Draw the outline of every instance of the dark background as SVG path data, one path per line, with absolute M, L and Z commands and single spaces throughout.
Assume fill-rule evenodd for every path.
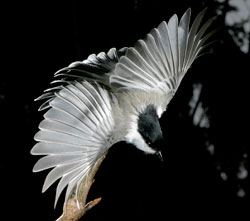
M 90 54 L 105 51 L 112 47 L 119 48 L 132 45 L 163 20 L 167 20 L 175 13 L 180 17 L 188 7 L 191 7 L 193 17 L 206 6 L 208 7 L 207 18 L 220 13 L 213 26 L 221 28 L 214 38 L 217 41 L 206 50 L 210 53 L 196 60 L 184 79 L 169 107 L 161 119 L 161 123 L 166 142 L 163 164 L 156 156 L 146 155 L 133 147 L 124 143 L 119 143 L 112 147 L 96 176 L 96 181 L 89 194 L 90 200 L 100 196 L 104 197 L 100 204 L 87 213 L 86 220 L 126 220 L 134 218 L 140 220 L 148 219 L 161 220 L 193 219 L 202 220 L 206 218 L 238 220 L 250 214 L 249 151 L 249 53 L 243 53 L 235 42 L 232 36 L 241 43 L 244 36 L 243 22 L 230 26 L 224 23 L 227 12 L 238 9 L 230 6 L 229 1 L 204 0 L 200 1 L 184 0 L 165 1 L 155 0 L 128 0 L 124 1 L 56 1 L 10 2 L 2 7 L 2 14 L 6 13 L 2 21 L 3 39 L 2 62 L 0 87 L 1 159 L 0 163 L 2 214 L 8 220 L 55 220 L 61 214 L 64 195 L 60 198 L 57 208 L 53 209 L 56 184 L 42 195 L 41 190 L 47 171 L 35 174 L 32 173 L 32 168 L 38 157 L 29 155 L 30 150 L 35 143 L 33 139 L 43 114 L 36 111 L 41 103 L 32 101 L 45 90 L 53 79 L 54 72 L 76 60 L 83 60 Z M 190 105 L 193 95 L 193 88 L 201 88 L 199 99 L 192 110 Z M 201 110 L 201 116 L 196 112 Z

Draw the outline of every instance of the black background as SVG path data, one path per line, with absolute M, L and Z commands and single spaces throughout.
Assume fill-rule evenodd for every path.
M 29 155 L 30 150 L 35 143 L 33 139 L 43 114 L 36 111 L 41 103 L 32 101 L 40 95 L 53 79 L 54 72 L 76 60 L 83 60 L 90 54 L 108 50 L 112 47 L 119 48 L 132 45 L 163 20 L 167 20 L 175 13 L 180 17 L 188 7 L 192 8 L 193 17 L 206 6 L 208 7 L 207 18 L 216 14 L 219 9 L 222 13 L 216 20 L 214 26 L 221 28 L 214 38 L 218 41 L 210 46 L 208 51 L 212 52 L 196 60 L 187 74 L 165 113 L 160 121 L 166 142 L 163 164 L 156 156 L 146 155 L 133 147 L 124 143 L 119 143 L 112 147 L 96 176 L 96 180 L 89 194 L 89 200 L 102 196 L 102 202 L 86 214 L 86 220 L 121 220 L 136 219 L 173 220 L 190 218 L 200 220 L 207 218 L 232 218 L 237 220 L 250 214 L 249 191 L 249 175 L 240 180 L 238 176 L 240 165 L 244 165 L 244 169 L 249 170 L 249 54 L 242 53 L 229 34 L 229 29 L 236 33 L 241 32 L 241 26 L 229 27 L 225 25 L 225 17 L 230 8 L 227 1 L 220 3 L 211 0 L 193 1 L 128 0 L 128 1 L 56 1 L 11 2 L 1 7 L 4 14 L 2 29 L 3 42 L 0 90 L 1 130 L 1 162 L 0 160 L 2 216 L 9 220 L 23 219 L 28 220 L 54 220 L 59 217 L 62 211 L 63 197 L 62 195 L 55 211 L 53 207 L 56 184 L 42 195 L 41 190 L 47 171 L 36 174 L 32 174 L 32 168 L 38 157 Z M 202 92 L 200 98 L 209 120 L 209 128 L 203 128 L 193 124 L 193 116 L 189 114 L 190 110 L 189 102 L 192 97 L 193 85 L 198 83 L 202 85 Z M 208 144 L 214 145 L 214 154 L 210 153 L 207 148 Z M 239 190 L 244 190 L 243 196 L 239 196 Z

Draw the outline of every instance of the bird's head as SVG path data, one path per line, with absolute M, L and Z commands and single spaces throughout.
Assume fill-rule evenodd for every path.
M 134 145 L 139 149 L 145 152 L 146 153 L 153 154 L 157 154 L 160 158 L 163 161 L 161 152 L 163 147 L 164 147 L 164 142 L 162 132 L 159 121 L 159 117 L 158 117 L 156 109 L 154 105 L 148 105 L 145 109 L 138 114 L 132 122 L 131 127 L 128 133 L 125 138 L 126 141 Z

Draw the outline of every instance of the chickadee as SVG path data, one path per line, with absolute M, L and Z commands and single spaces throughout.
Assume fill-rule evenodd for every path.
M 50 168 L 54 168 L 48 173 L 43 186 L 43 192 L 47 190 L 56 180 L 61 179 L 56 188 L 55 206 L 63 189 L 67 186 L 65 202 L 74 188 L 78 189 L 81 182 L 98 159 L 106 153 L 112 145 L 120 141 L 125 141 L 132 144 L 139 149 L 149 154 L 156 154 L 162 159 L 161 151 L 163 147 L 163 136 L 159 120 L 180 84 L 181 80 L 195 59 L 203 49 L 208 38 L 212 35 L 214 31 L 204 34 L 214 19 L 210 19 L 200 27 L 201 22 L 204 16 L 205 10 L 201 11 L 195 19 L 191 27 L 189 29 L 191 10 L 188 8 L 178 23 L 178 17 L 174 14 L 167 23 L 163 21 L 158 27 L 151 30 L 143 40 L 138 40 L 134 46 L 117 50 L 113 48 L 106 53 L 102 52 L 97 55 L 91 54 L 86 60 L 75 62 L 55 73 L 55 77 L 62 77 L 58 80 L 54 81 L 58 86 L 45 90 L 45 93 L 35 100 L 47 99 L 38 110 L 48 109 L 44 116 L 44 120 L 39 125 L 40 131 L 33 137 L 38 142 L 30 152 L 34 155 L 46 155 L 38 160 L 33 169 L 35 173 Z

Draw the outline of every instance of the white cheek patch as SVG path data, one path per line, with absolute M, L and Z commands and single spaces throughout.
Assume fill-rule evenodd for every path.
M 157 112 L 158 118 L 160 118 L 162 114 L 165 110 L 162 109 L 162 107 L 158 107 L 160 108 L 157 108 Z
M 137 131 L 138 130 L 130 130 L 128 134 L 125 137 L 125 141 L 134 145 L 139 149 L 147 153 L 149 153 L 154 154 L 156 151 L 150 148 L 145 142 L 142 137 Z

